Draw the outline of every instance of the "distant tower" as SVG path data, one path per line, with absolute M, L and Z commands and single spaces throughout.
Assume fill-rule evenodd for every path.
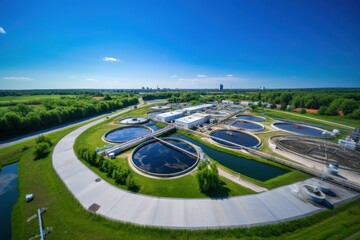
M 220 84 L 220 89 L 219 87 L 220 91 L 223 91 L 223 84 Z

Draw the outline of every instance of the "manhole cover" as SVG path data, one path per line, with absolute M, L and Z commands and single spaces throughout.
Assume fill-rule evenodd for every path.
M 94 203 L 87 209 L 95 213 L 97 212 L 100 207 L 101 206 L 95 203 Z
M 101 180 L 101 178 L 97 178 L 96 177 L 95 182 L 100 182 Z

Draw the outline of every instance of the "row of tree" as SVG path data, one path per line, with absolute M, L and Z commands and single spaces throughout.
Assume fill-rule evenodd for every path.
M 15 106 L 1 111 L 0 120 L 0 139 L 7 139 L 16 136 L 40 130 L 59 125 L 89 117 L 126 107 L 138 103 L 137 97 L 123 97 L 113 98 L 110 100 L 100 100 L 100 101 L 88 96 L 80 96 L 76 97 L 67 97 L 55 99 L 43 99 L 40 107 L 33 107 L 23 104 L 18 104 Z
M 107 176 L 115 180 L 116 184 L 125 185 L 126 185 L 128 189 L 133 191 L 137 189 L 138 188 L 134 180 L 133 174 L 131 173 L 129 169 L 116 165 L 110 160 L 98 154 L 94 151 L 87 148 L 80 148 L 78 151 L 78 156 L 82 159 L 89 163 L 91 165 L 98 168 L 103 172 L 105 172 Z

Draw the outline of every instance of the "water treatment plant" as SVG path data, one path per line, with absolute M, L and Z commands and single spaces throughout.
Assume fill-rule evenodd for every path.
M 330 141 L 338 136 L 339 132 L 325 127 L 308 125 L 302 122 L 292 122 L 280 121 L 239 106 L 233 106 L 231 110 L 215 104 L 203 104 L 199 106 L 178 105 L 174 111 L 155 108 L 151 106 L 132 110 L 116 117 L 97 120 L 66 136 L 55 147 L 52 159 L 55 171 L 81 205 L 87 210 L 110 219 L 140 225 L 176 229 L 230 228 L 271 224 L 304 217 L 326 209 L 334 209 L 338 204 L 360 197 L 356 183 L 359 182 L 360 162 L 358 151 L 346 148 Z M 220 188 L 212 192 L 203 192 L 199 190 L 200 168 L 205 163 L 209 172 L 214 162 L 220 183 Z M 90 161 L 90 155 L 82 153 L 85 146 L 96 149 L 97 155 L 96 159 Z M 66 151 L 74 145 L 75 153 Z M 210 177 L 205 181 L 212 181 Z
M 132 175 L 133 181 L 141 183 L 135 189 L 139 195 L 120 190 L 117 185 L 107 190 L 119 197 L 124 194 L 129 201 L 112 202 L 98 196 L 89 201 L 85 197 L 93 194 L 80 191 L 85 185 L 90 184 L 87 188 L 92 189 L 102 188 L 92 181 L 71 182 L 74 195 L 78 198 L 85 208 L 110 218 L 142 225 L 170 228 L 217 228 L 239 226 L 246 224 L 264 224 L 282 221 L 290 216 L 297 218 L 324 206 L 358 196 L 357 191 L 340 189 L 334 179 L 344 184 L 342 177 L 347 178 L 351 172 L 358 172 L 356 153 L 340 148 L 336 148 L 334 143 L 325 143 L 329 136 L 334 137 L 331 131 L 299 123 L 280 122 L 267 117 L 254 115 L 240 107 L 227 110 L 214 104 L 178 107 L 175 111 L 146 111 L 145 115 L 136 115 L 136 110 L 130 113 L 131 117 L 124 117 L 109 123 L 103 128 L 95 126 L 96 135 L 103 135 L 102 141 L 111 142 L 114 146 L 98 151 L 98 154 L 111 157 L 108 167 L 100 171 L 108 171 L 110 165 L 118 169 L 107 175 L 124 184 L 131 180 L 120 177 Z M 213 198 L 204 196 L 204 212 L 212 211 L 215 215 L 205 214 L 206 218 L 196 214 L 197 222 L 190 221 L 193 212 L 203 208 L 196 204 L 201 200 L 192 200 L 196 195 L 187 193 L 189 199 L 181 200 L 175 197 L 178 192 L 194 191 L 198 187 L 190 184 L 176 185 L 176 181 L 193 181 L 197 179 L 198 165 L 208 164 L 212 162 L 216 163 L 218 175 L 228 190 Z M 241 221 L 236 220 L 226 209 L 238 210 L 234 201 L 245 201 L 247 195 L 251 201 L 243 205 L 253 216 L 259 208 L 259 217 L 254 219 L 243 213 L 237 213 Z M 136 214 L 129 210 L 133 204 L 143 206 L 141 211 L 156 211 L 155 219 L 150 220 L 148 213 Z M 161 196 L 166 198 L 156 198 L 160 209 L 156 210 L 142 202 L 156 201 L 151 197 L 165 191 Z M 182 208 L 183 220 L 176 220 L 168 211 L 172 212 Z M 273 211 L 287 205 L 288 209 L 284 216 Z M 218 198 L 225 199 L 217 208 L 212 208 Z M 79 134 L 79 139 L 91 139 L 91 135 L 87 134 Z M 218 222 L 217 214 L 222 214 L 225 222 Z M 249 193 L 235 193 L 238 187 Z M 57 173 L 66 178 L 66 173 L 59 169 Z M 323 164 L 321 169 L 310 164 Z M 291 162 L 280 157 L 283 153 L 283 157 L 292 158 Z M 259 202 L 258 197 L 270 200 Z M 97 146 L 102 144 L 96 139 Z M 323 143 L 323 147 L 319 147 L 319 142 Z M 291 210 L 300 208 L 303 210 Z

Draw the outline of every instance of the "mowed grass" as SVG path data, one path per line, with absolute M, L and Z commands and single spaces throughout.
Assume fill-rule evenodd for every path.
M 265 109 L 266 115 L 270 117 L 288 119 L 294 121 L 298 121 L 312 124 L 316 124 L 321 125 L 332 128 L 344 128 L 348 130 L 352 127 L 359 127 L 360 125 L 360 120 L 350 119 L 343 116 L 328 116 L 320 115 L 313 113 L 309 113 L 303 114 L 295 112 L 290 112 L 272 109 Z M 320 121 L 322 120 L 329 121 L 335 123 L 349 126 L 350 128 L 343 127 L 338 125 L 327 122 Z
M 21 96 L 6 96 L 0 97 L 0 103 L 14 102 L 17 103 L 27 102 L 36 100 L 40 100 L 44 99 L 53 98 L 68 97 L 73 95 L 23 95 Z
M 273 225 L 244 228 L 213 230 L 198 230 L 194 231 L 184 230 L 173 230 L 136 226 L 124 223 L 112 221 L 86 211 L 74 198 L 52 168 L 51 156 L 37 161 L 33 161 L 34 139 L 0 150 L 0 165 L 9 162 L 8 158 L 13 154 L 23 152 L 11 160 L 19 160 L 19 187 L 20 197 L 13 210 L 12 225 L 13 239 L 28 239 L 38 233 L 38 224 L 36 218 L 27 224 L 26 219 L 35 213 L 38 207 L 48 207 L 47 212 L 42 215 L 44 226 L 52 226 L 54 231 L 48 235 L 46 239 L 76 239 L 80 240 L 101 239 L 241 239 L 314 239 L 331 239 L 335 240 L 346 239 L 359 239 L 360 213 L 360 200 L 355 201 L 341 206 L 336 206 L 334 210 L 326 210 L 308 217 Z M 76 127 L 49 134 L 54 143 L 64 136 Z M 24 200 L 25 193 L 35 193 L 34 201 L 26 204 Z M 27 150 L 22 151 L 24 145 L 29 146 Z

